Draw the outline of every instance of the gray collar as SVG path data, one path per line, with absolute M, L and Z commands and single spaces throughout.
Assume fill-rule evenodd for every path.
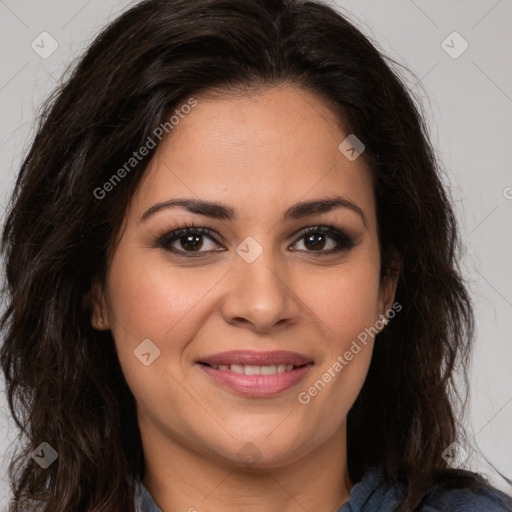
M 145 487 L 142 481 L 137 481 L 136 485 L 136 489 L 135 504 L 136 512 L 162 512 L 160 508 L 156 504 L 149 492 Z
M 381 494 L 375 492 L 381 483 L 378 474 L 374 472 L 370 472 L 363 477 L 362 481 L 355 484 L 350 493 L 350 500 L 342 506 L 337 512 L 359 512 L 377 510 L 387 511 L 392 509 L 391 504 L 396 505 L 396 496 L 392 489 L 385 488 Z M 136 496 L 135 498 L 136 512 L 162 512 L 140 479 L 136 484 Z M 373 505 L 368 502 L 372 499 L 376 501 Z M 386 505 L 382 508 L 378 507 L 383 504 Z M 366 508 L 367 504 L 371 507 Z

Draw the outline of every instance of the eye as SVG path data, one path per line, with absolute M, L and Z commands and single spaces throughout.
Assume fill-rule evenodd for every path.
M 305 247 L 305 251 L 309 253 L 318 253 L 313 256 L 328 255 L 353 248 L 356 244 L 353 238 L 332 226 L 319 226 L 308 229 L 300 233 L 300 241 L 295 243 L 294 247 L 301 244 Z M 325 251 L 328 239 L 331 239 L 331 245 Z
M 200 257 L 205 255 L 200 253 L 215 251 L 215 247 L 221 245 L 214 236 L 212 231 L 209 228 L 189 226 L 172 232 L 165 235 L 158 240 L 157 245 L 162 248 L 183 257 Z M 209 239 L 210 243 L 210 247 L 204 243 L 205 239 Z
M 220 243 L 216 238 L 214 232 L 208 228 L 202 227 L 187 226 L 164 235 L 157 241 L 156 245 L 181 257 L 205 257 L 204 253 L 219 252 Z M 309 228 L 301 232 L 297 241 L 291 246 L 293 251 L 307 252 L 316 256 L 327 255 L 353 248 L 356 244 L 353 238 L 333 226 L 328 225 Z M 296 249 L 301 243 L 306 249 Z M 220 251 L 226 250 L 221 247 Z M 208 247 L 208 240 L 211 246 Z

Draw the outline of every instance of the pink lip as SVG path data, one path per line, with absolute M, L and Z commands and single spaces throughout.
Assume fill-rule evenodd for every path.
M 203 358 L 198 362 L 203 371 L 218 383 L 242 395 L 260 397 L 266 397 L 273 396 L 285 391 L 300 382 L 314 363 L 310 358 L 302 354 L 286 351 L 261 352 L 251 351 L 238 351 L 226 352 Z M 231 364 L 262 366 L 269 365 L 293 365 L 297 367 L 290 371 L 273 375 L 247 375 L 227 370 L 216 369 L 207 365 L 229 365 Z
M 301 366 L 313 362 L 312 359 L 302 354 L 288 351 L 280 351 L 262 352 L 243 350 L 236 350 L 234 351 L 225 352 L 202 358 L 197 362 L 213 365 L 230 364 L 253 365 L 257 366 L 285 364 L 292 364 L 295 366 Z
M 274 375 L 247 375 L 234 372 L 230 370 L 218 370 L 204 364 L 200 364 L 201 369 L 218 383 L 242 395 L 258 397 L 267 397 L 276 395 L 290 388 L 298 383 L 310 369 L 312 365 L 301 366 L 290 371 Z

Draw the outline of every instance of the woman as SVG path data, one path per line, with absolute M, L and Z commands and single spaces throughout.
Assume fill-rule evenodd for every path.
M 449 467 L 446 451 L 457 446 L 451 379 L 457 362 L 467 363 L 473 332 L 472 305 L 456 266 L 457 232 L 453 210 L 441 181 L 423 121 L 404 86 L 369 41 L 343 17 L 323 4 L 293 0 L 147 0 L 132 8 L 101 33 L 48 107 L 21 170 L 2 238 L 9 304 L 3 319 L 2 363 L 12 412 L 27 439 L 13 466 L 13 510 L 81 511 L 352 511 L 512 510 L 511 499 L 488 485 L 480 475 Z

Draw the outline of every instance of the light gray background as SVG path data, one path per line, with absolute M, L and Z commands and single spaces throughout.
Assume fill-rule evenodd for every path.
M 407 66 L 417 76 L 405 75 L 410 85 L 423 99 L 434 145 L 447 170 L 467 252 L 463 260 L 466 275 L 476 304 L 478 336 L 471 375 L 472 389 L 469 414 L 465 421 L 471 441 L 499 471 L 512 478 L 512 307 L 512 158 L 510 149 L 512 142 L 512 0 L 506 0 L 340 0 L 335 2 L 387 54 Z M 67 66 L 88 44 L 93 36 L 108 22 L 134 3 L 124 0 L 0 0 L 0 164 L 0 221 L 3 216 L 20 161 L 34 132 L 36 112 Z M 0 389 L 0 509 L 5 509 L 8 489 L 4 476 L 7 458 L 4 454 L 14 439 L 12 425 L 7 416 L 4 394 Z M 512 489 L 480 455 L 468 446 L 470 468 L 483 472 L 497 486 L 510 493 Z M 60 46 L 49 58 L 43 60 L 30 46 L 43 31 L 50 33 Z M 442 48 L 442 42 L 455 30 L 470 44 L 463 54 L 454 59 Z M 463 47 L 460 39 L 450 37 L 445 44 L 453 47 L 451 53 Z

